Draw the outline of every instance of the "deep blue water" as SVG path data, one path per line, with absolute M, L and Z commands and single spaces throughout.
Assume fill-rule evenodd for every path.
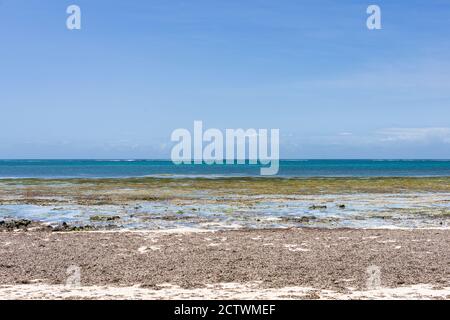
M 170 175 L 182 177 L 187 176 L 259 176 L 260 165 L 175 165 L 169 160 L 0 160 L 0 178 L 71 178 L 75 177 L 84 178 L 92 178 L 109 177 L 113 178 Z M 353 177 L 410 176 L 450 176 L 450 160 L 281 160 L 278 176 L 287 177 L 340 177 L 344 176 Z

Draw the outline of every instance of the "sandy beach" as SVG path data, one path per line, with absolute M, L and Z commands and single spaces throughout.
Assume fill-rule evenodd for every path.
M 17 231 L 0 233 L 0 295 L 3 299 L 36 298 L 69 299 L 111 299 L 115 298 L 136 299 L 250 299 L 366 299 L 375 298 L 450 299 L 449 267 L 450 257 L 450 234 L 448 230 L 399 230 L 305 229 L 293 228 L 281 230 L 253 230 L 202 232 L 183 231 L 173 232 L 122 232 L 118 231 L 70 232 Z M 75 284 L 68 282 L 73 266 L 79 268 L 80 282 Z M 374 269 L 379 271 L 378 281 L 370 278 Z

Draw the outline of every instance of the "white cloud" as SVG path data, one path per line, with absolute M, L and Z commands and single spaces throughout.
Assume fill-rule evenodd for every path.
M 444 127 L 430 127 L 426 128 L 391 128 L 380 130 L 377 134 L 381 136 L 381 142 L 419 142 L 423 143 L 430 142 L 437 142 L 450 143 L 450 128 Z
M 385 147 L 394 148 L 407 145 L 432 145 L 436 147 L 445 144 L 450 144 L 450 127 L 426 127 L 422 128 L 386 128 L 363 134 L 348 132 L 338 132 L 334 134 L 322 135 L 298 135 L 300 134 L 285 135 L 282 142 L 292 148 L 300 146 L 337 146 L 357 148 L 378 147 Z

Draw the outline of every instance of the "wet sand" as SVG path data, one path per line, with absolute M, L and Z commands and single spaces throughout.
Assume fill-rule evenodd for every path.
M 450 298 L 450 231 L 417 229 L 406 230 L 324 229 L 290 228 L 292 229 L 245 230 L 207 232 L 115 231 L 72 232 L 26 231 L 0 232 L 0 298 L 177 298 L 293 298 L 297 299 L 338 298 Z M 80 286 L 66 286 L 67 279 L 72 275 L 66 272 L 72 265 L 80 269 Z M 379 277 L 375 274 L 373 270 L 379 270 Z

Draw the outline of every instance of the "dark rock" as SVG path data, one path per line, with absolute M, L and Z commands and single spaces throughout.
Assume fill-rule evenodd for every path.
M 327 209 L 327 206 L 325 205 L 313 205 L 308 208 L 311 210 L 320 210 Z
M 61 232 L 80 231 L 88 231 L 97 230 L 97 228 L 93 226 L 89 225 L 81 226 L 71 226 L 69 225 L 65 222 L 63 222 L 63 223 L 57 226 L 53 227 L 52 231 L 57 232 Z
M 6 230 L 10 231 L 13 230 L 22 229 L 26 230 L 28 226 L 29 226 L 33 223 L 32 222 L 31 220 L 24 219 L 20 219 L 18 220 L 6 220 L 0 221 L 0 230 Z
M 120 216 L 110 216 L 94 215 L 95 216 L 91 216 L 90 219 L 92 221 L 112 221 L 119 220 L 120 218 Z
M 57 226 L 53 227 L 53 231 L 67 231 L 69 229 L 69 225 L 65 222 L 63 222 L 63 223 Z
M 285 221 L 299 223 L 307 223 L 311 221 L 311 220 L 315 220 L 318 219 L 314 216 L 302 216 L 300 217 L 282 217 L 282 220 Z

